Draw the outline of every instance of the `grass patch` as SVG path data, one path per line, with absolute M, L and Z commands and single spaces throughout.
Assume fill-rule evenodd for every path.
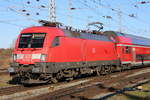
M 1 75 L 0 78 L 0 87 L 11 86 L 8 82 L 11 78 L 9 75 Z
M 3 69 L 8 67 L 11 60 L 12 50 L 13 49 L 0 49 L 0 69 Z
M 146 84 L 142 86 L 142 90 L 145 90 L 143 91 L 137 91 L 139 90 L 135 91 L 131 91 L 125 92 L 121 94 L 118 94 L 114 96 L 107 99 L 108 100 L 150 100 L 150 91 L 149 93 L 150 89 L 150 83 L 149 83 L 147 84 Z M 144 91 L 147 90 L 149 91 Z

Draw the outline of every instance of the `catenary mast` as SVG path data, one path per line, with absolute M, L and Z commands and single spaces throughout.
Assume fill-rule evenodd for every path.
M 56 22 L 56 9 L 55 0 L 49 0 L 49 6 L 50 4 L 49 11 L 50 11 L 49 16 L 49 20 L 52 22 Z

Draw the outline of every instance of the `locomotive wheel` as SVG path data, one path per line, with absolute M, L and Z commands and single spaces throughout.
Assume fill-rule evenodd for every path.
M 112 66 L 108 66 L 108 73 L 112 73 L 113 71 L 113 67 Z
M 101 74 L 101 66 L 100 66 L 96 68 L 96 73 L 99 77 Z
M 127 70 L 129 68 L 127 67 L 129 66 L 125 65 L 120 66 L 122 67 L 121 71 Z
M 9 81 L 9 84 L 21 84 L 21 78 L 16 76 L 17 77 L 13 77 L 12 80 Z
M 64 74 L 61 70 L 58 74 L 57 72 L 56 78 L 59 79 L 63 78 L 64 76 Z
M 101 66 L 101 75 L 105 75 L 111 73 L 111 67 L 109 66 Z
M 51 79 L 52 84 L 53 83 L 57 83 L 59 81 L 54 77 L 52 78 Z
M 96 72 L 97 76 L 100 76 L 100 72 L 97 70 Z
M 105 75 L 106 73 L 105 66 L 101 66 L 101 75 Z

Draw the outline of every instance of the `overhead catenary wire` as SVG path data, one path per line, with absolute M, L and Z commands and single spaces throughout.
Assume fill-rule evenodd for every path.
M 149 25 L 150 23 L 150 22 L 142 19 L 138 17 L 133 16 L 131 16 L 128 14 L 122 11 L 121 12 L 122 14 L 128 17 L 136 20 L 136 21 L 142 23 L 140 24 L 145 24 Z M 105 7 L 115 12 L 118 12 L 118 10 L 113 8 L 110 6 L 108 6 L 101 4 L 102 7 Z M 99 3 L 94 0 L 90 0 L 92 1 L 96 4 L 97 4 Z M 138 30 L 140 29 L 135 28 L 136 25 L 134 25 L 134 28 Z M 145 29 L 142 30 L 145 32 Z M 137 16 L 137 14 L 135 15 Z M 134 3 L 133 2 L 133 4 L 134 4 Z M 139 10 L 139 9 L 138 8 L 138 10 Z M 131 24 L 131 23 L 130 22 L 130 24 Z M 133 27 L 133 26 L 132 25 L 132 27 Z M 133 30 L 133 29 L 132 28 L 132 30 Z M 137 32 L 136 31 L 136 33 L 137 33 Z
M 7 24 L 19 27 L 23 28 L 27 27 L 27 26 L 16 24 L 4 21 L 0 21 L 0 23 Z
M 32 14 L 32 16 L 34 12 L 35 14 L 33 15 L 38 15 L 36 16 L 40 15 L 40 12 L 35 12 L 33 11 L 40 10 L 45 10 L 45 8 L 48 12 L 49 6 L 48 5 L 40 4 L 36 5 L 32 6 L 34 5 L 30 5 L 24 4 L 26 3 L 22 1 L 18 2 L 15 2 L 15 3 L 11 1 L 8 0 L 7 2 L 10 4 L 8 5 L 12 5 L 4 8 L 11 10 L 9 9 L 12 8 L 16 10 L 16 11 L 22 13 L 20 12 L 24 12 L 25 13 L 26 11 L 26 15 L 29 16 Z M 27 0 L 29 1 L 31 0 Z
M 33 5 L 36 0 L 34 1 L 28 0 L 24 1 L 21 1 L 21 3 L 15 2 L 14 4 L 12 1 L 13 0 L 6 0 L 8 2 L 12 3 L 14 6 L 12 7 L 11 7 L 8 9 L 11 10 L 9 9 L 12 8 L 16 11 L 11 11 L 17 13 L 22 16 L 23 16 L 28 20 L 30 20 L 35 22 L 39 19 L 37 18 L 33 18 L 32 15 L 34 9 L 39 9 L 40 11 L 40 13 L 38 12 L 34 14 L 41 15 L 39 14 L 43 11 L 48 11 L 48 6 L 44 6 L 46 7 L 44 9 L 40 8 L 42 9 L 37 8 L 40 6 Z M 82 1 L 82 5 L 84 2 L 84 5 L 87 9 L 88 7 L 90 11 L 91 8 L 91 12 L 93 12 L 97 14 L 93 16 L 97 16 L 101 17 L 96 19 L 96 17 L 95 17 L 92 19 L 98 20 L 104 23 L 105 25 L 106 23 L 105 21 L 105 24 L 103 20 L 108 19 L 108 17 L 109 15 L 105 14 L 101 11 L 97 11 L 99 10 L 97 8 L 101 7 L 111 10 L 112 12 L 116 12 L 117 14 L 118 10 L 117 9 L 110 6 L 106 5 L 103 4 L 104 1 L 98 0 L 83 0 L 79 1 L 81 3 Z M 139 17 L 138 19 L 134 17 L 130 16 L 129 15 L 129 14 L 122 11 L 122 13 L 124 16 L 128 16 L 129 18 L 136 19 L 139 23 Z M 26 15 L 26 13 L 22 13 L 21 10 L 22 9 L 25 8 L 26 10 L 30 10 L 30 7 L 32 12 L 28 13 L 30 15 Z M 114 16 L 110 15 L 110 19 L 111 21 L 116 22 L 117 22 Z M 145 21 L 140 20 L 140 22 L 145 23 L 149 24 L 148 23 L 150 22 L 143 20 Z M 75 19 L 77 20 L 77 18 L 75 17 L 79 17 L 77 16 L 72 16 L 74 20 Z M 21 5 L 22 3 L 24 5 L 21 7 L 22 6 L 19 7 L 19 3 Z M 133 28 L 130 29 L 135 31 L 137 29 L 135 28 L 131 29 Z M 26 1 L 30 1 L 30 4 L 25 4 L 28 2 Z M 75 2 L 75 0 L 73 0 L 73 5 Z M 81 8 L 82 11 L 83 7 L 82 7 L 78 7 Z M 127 25 L 125 25 L 125 26 L 131 28 Z M 43 5 L 38 3 L 37 3 L 39 5 Z M 131 3 L 134 5 L 134 2 Z M 133 23 L 129 23 L 127 24 L 131 24 Z M 16 5 L 17 3 L 18 3 L 18 5 Z M 15 5 L 17 6 L 15 8 Z M 4 1 L 5 1 L 5 0 L 2 0 Z M 92 1 L 92 5 L 91 3 Z M 90 16 L 89 14 L 88 16 Z M 87 17 L 86 15 L 85 17 Z M 112 16 L 112 20 L 111 18 Z
M 87 21 L 87 19 L 76 16 L 71 17 L 74 19 L 76 19 L 76 21 L 85 22 Z M 62 13 L 57 12 L 59 13 L 57 14 L 64 15 L 59 18 L 66 18 L 67 17 L 66 14 Z M 103 24 L 104 26 L 108 26 L 108 24 Z M 98 19 L 97 18 L 97 20 L 98 20 Z
M 26 17 L 28 16 L 19 12 L 19 11 L 12 8 L 9 8 L 9 10 L 14 12 L 20 15 L 25 17 L 27 20 L 37 21 L 39 21 L 32 18 Z
M 81 0 L 78 1 L 88 8 L 90 8 L 94 13 L 102 18 L 104 17 L 102 17 L 100 12 L 95 9 L 97 8 L 91 7 L 87 4 L 86 4 Z M 111 19 L 112 21 L 117 22 L 115 19 Z M 123 26 L 125 26 L 124 24 Z M 129 29 L 131 30 L 133 29 Z M 91 4 L 90 3 L 90 5 L 91 5 Z M 132 32 L 133 32 L 134 31 L 132 31 Z
M 102 4 L 98 4 L 99 3 L 94 0 L 89 0 L 92 1 L 94 3 L 99 5 L 100 6 L 104 7 L 111 10 L 116 12 L 119 13 L 120 11 L 116 9 L 109 6 L 107 6 L 101 3 Z M 141 21 L 139 22 L 150 24 L 150 22 L 146 21 L 145 20 L 134 17 L 128 16 L 130 15 L 122 11 L 120 12 L 125 15 L 127 15 L 125 16 L 138 20 L 136 21 Z

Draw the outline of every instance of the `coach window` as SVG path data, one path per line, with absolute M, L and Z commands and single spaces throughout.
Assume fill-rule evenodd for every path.
M 124 53 L 124 46 L 122 46 L 122 53 Z
M 128 46 L 126 46 L 126 53 L 129 54 L 130 52 L 130 47 Z

